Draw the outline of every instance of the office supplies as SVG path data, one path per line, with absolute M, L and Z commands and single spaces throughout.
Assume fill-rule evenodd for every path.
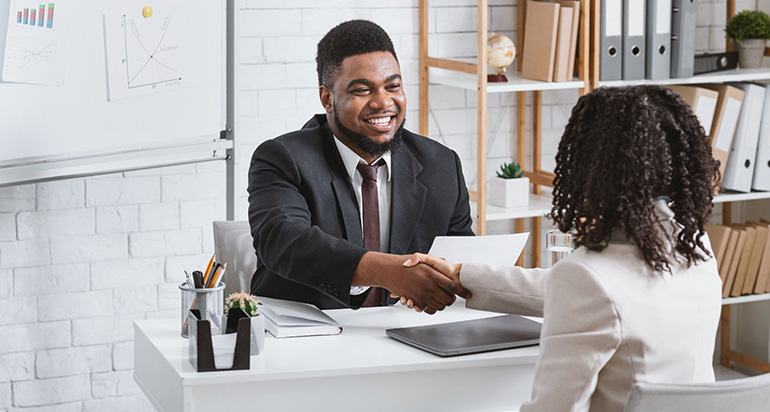
M 742 293 L 744 295 L 754 293 L 755 287 L 759 279 L 759 270 L 763 252 L 765 250 L 768 238 L 768 226 L 757 223 L 746 222 L 747 224 L 755 229 L 756 235 L 750 257 L 750 261 L 747 271 L 746 279 L 743 286 Z M 763 286 L 765 281 L 763 280 Z
M 730 227 L 736 235 L 737 239 L 731 261 L 726 275 L 726 279 L 723 283 L 723 298 L 729 297 L 733 286 L 735 282 L 738 268 L 741 258 L 743 249 L 746 241 L 747 233 L 745 229 L 738 227 Z
M 740 89 L 727 85 L 710 84 L 700 86 L 719 92 L 719 96 L 716 107 L 710 135 L 713 156 L 719 163 L 720 173 L 724 176 L 726 166 L 730 150 L 740 114 L 743 100 L 745 93 Z
M 268 332 L 277 338 L 326 335 L 334 335 L 342 333 L 342 328 L 336 321 L 316 307 L 310 304 L 264 297 L 257 297 L 261 304 L 259 308 L 261 314 L 265 315 L 265 326 Z
M 694 73 L 694 65 L 697 13 L 698 2 L 690 0 L 672 0 L 671 43 L 671 65 L 670 74 L 672 78 L 683 78 L 692 77 Z
M 179 287 L 181 295 L 181 311 L 180 315 L 181 333 L 181 337 L 187 337 L 189 333 L 189 320 L 188 315 L 190 310 L 195 309 L 199 310 L 203 320 L 211 320 L 215 317 L 221 321 L 224 310 L 224 303 L 223 292 L 226 285 L 222 282 L 219 287 L 209 288 L 200 288 L 190 289 L 186 283 L 180 283 Z M 217 328 L 212 331 L 216 334 L 221 333 L 221 329 Z
M 667 86 L 671 89 L 677 92 L 691 107 L 694 113 L 700 122 L 707 136 L 711 135 L 711 130 L 719 95 L 717 91 L 699 87 L 689 86 Z
M 623 80 L 640 80 L 645 78 L 646 58 L 646 42 L 645 38 L 646 24 L 646 0 L 623 0 L 623 43 L 622 64 Z
M 219 266 L 213 275 L 207 287 L 216 287 L 220 282 L 225 272 L 227 264 L 226 263 L 224 264 Z
M 414 347 L 442 357 L 453 356 L 535 345 L 539 343 L 541 324 L 532 320 L 516 315 L 504 315 L 494 317 L 432 325 L 389 329 L 385 331 L 387 336 Z
M 193 278 L 194 285 L 193 285 L 195 289 L 203 288 L 203 280 L 202 273 L 199 271 L 194 271 L 192 276 Z
M 557 28 L 555 55 L 553 77 L 553 81 L 557 82 L 562 81 L 569 81 L 572 77 L 572 73 L 568 72 L 569 68 L 570 52 L 572 29 L 574 8 L 568 7 L 560 7 Z
M 601 0 L 600 69 L 600 81 L 622 80 L 623 46 L 623 0 Z
M 560 5 L 556 3 L 551 3 L 528 1 L 525 26 L 524 47 L 522 51 L 522 63 L 521 76 L 524 78 L 549 82 L 553 81 L 553 75 L 556 47 L 556 38 L 558 29 L 559 11 Z
M 188 342 L 188 349 L 189 361 L 198 372 L 205 372 L 221 370 L 237 370 L 250 369 L 250 358 L 249 353 L 251 326 L 249 316 L 239 308 L 233 308 L 228 311 L 228 318 L 226 334 L 236 334 L 234 347 L 232 367 L 226 368 L 220 368 L 216 366 L 214 349 L 209 321 L 201 318 L 201 311 L 194 309 L 189 311 L 190 327 L 190 338 Z M 229 337 L 228 341 L 233 339 Z
M 570 81 L 574 78 L 575 62 L 577 51 L 577 44 L 580 21 L 581 6 L 579 1 L 569 0 L 556 0 L 555 2 L 559 4 L 562 8 L 569 7 L 573 9 L 569 51 L 567 75 L 566 81 Z
M 744 225 L 735 225 L 732 227 L 740 227 L 745 234 L 745 240 L 738 250 L 737 248 L 735 253 L 740 253 L 740 259 L 735 277 L 734 282 L 731 288 L 730 295 L 732 297 L 740 296 L 742 293 L 743 285 L 748 275 L 748 270 L 751 260 L 751 256 L 756 238 L 756 229 L 752 227 Z
M 216 262 L 215 260 L 216 256 L 217 255 L 213 254 L 204 272 L 203 273 L 203 280 L 204 286 L 208 280 L 209 275 L 213 267 Z
M 476 236 L 436 236 L 432 245 L 429 254 L 443 258 L 452 263 L 475 262 L 482 262 L 493 265 L 514 266 L 527 242 L 529 234 L 528 233 Z
M 667 79 L 670 77 L 671 55 L 671 21 L 672 9 L 671 0 L 647 0 L 647 21 L 646 46 L 647 50 L 646 61 L 646 78 L 653 80 Z
M 744 91 L 745 93 L 741 110 L 722 180 L 723 188 L 743 192 L 750 192 L 755 167 L 754 163 L 757 153 L 757 144 L 762 121 L 763 107 L 765 100 L 765 88 L 761 86 L 747 83 L 731 83 L 730 85 Z
M 760 133 L 757 144 L 757 152 L 754 169 L 754 177 L 752 183 L 752 189 L 762 191 L 770 191 L 770 91 L 765 83 L 766 91 L 762 117 L 763 121 L 760 127 Z
M 712 53 L 705 53 L 694 56 L 694 73 L 695 75 L 727 70 L 736 69 L 738 65 L 738 52 L 732 51 L 734 52 Z
M 222 268 L 222 264 L 218 262 L 215 262 L 212 266 L 208 274 L 205 276 L 204 287 L 208 288 L 212 287 L 214 280 L 215 277 L 218 271 Z

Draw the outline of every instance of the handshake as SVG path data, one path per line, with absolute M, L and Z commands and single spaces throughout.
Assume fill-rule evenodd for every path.
M 391 297 L 400 297 L 402 303 L 418 312 L 424 312 L 428 314 L 434 314 L 455 302 L 457 296 L 470 299 L 471 293 L 461 285 L 459 276 L 462 264 L 453 264 L 435 256 L 419 253 L 411 255 L 394 255 L 382 253 L 371 252 L 365 254 L 359 265 L 360 273 L 366 277 L 360 279 L 365 284 L 383 287 L 391 292 Z

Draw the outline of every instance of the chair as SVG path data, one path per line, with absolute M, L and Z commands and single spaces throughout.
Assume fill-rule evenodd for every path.
M 662 384 L 638 383 L 633 386 L 625 412 L 765 412 L 770 411 L 770 374 L 704 384 Z
M 213 221 L 214 247 L 218 262 L 227 264 L 224 281 L 226 285 L 224 292 L 225 297 L 234 292 L 250 292 L 251 278 L 256 269 L 257 258 L 253 246 L 249 223 L 244 221 Z

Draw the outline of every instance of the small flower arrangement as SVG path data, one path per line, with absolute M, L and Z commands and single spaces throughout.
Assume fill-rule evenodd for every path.
M 225 313 L 231 308 L 241 307 L 249 316 L 255 316 L 259 314 L 258 307 L 259 302 L 257 300 L 255 296 L 244 292 L 237 292 L 229 295 L 225 300 Z
M 512 179 L 519 178 L 523 176 L 523 172 L 520 166 L 516 161 L 511 163 L 503 163 L 500 167 L 500 171 L 496 172 L 497 177 L 505 179 Z

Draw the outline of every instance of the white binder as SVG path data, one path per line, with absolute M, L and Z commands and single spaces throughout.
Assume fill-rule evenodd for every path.
M 752 185 L 752 189 L 762 191 L 770 191 L 770 90 L 767 89 L 770 85 L 766 85 L 765 99 L 759 136 L 757 144 L 757 154 L 756 158 Z
M 601 53 L 600 58 L 600 81 L 622 80 L 623 31 L 623 0 L 601 0 L 601 6 L 600 49 Z
M 623 45 L 622 62 L 623 80 L 640 80 L 645 78 L 646 42 L 645 38 L 646 26 L 646 0 L 624 0 L 623 9 Z
M 672 7 L 671 0 L 655 0 L 647 2 L 647 33 L 646 78 L 653 80 L 667 79 L 670 77 L 671 55 L 671 29 Z
M 733 140 L 722 181 L 723 188 L 743 192 L 750 192 L 751 190 L 757 152 L 757 148 L 765 98 L 765 88 L 756 84 L 744 83 L 735 83 L 730 85 L 745 91 L 742 108 Z

